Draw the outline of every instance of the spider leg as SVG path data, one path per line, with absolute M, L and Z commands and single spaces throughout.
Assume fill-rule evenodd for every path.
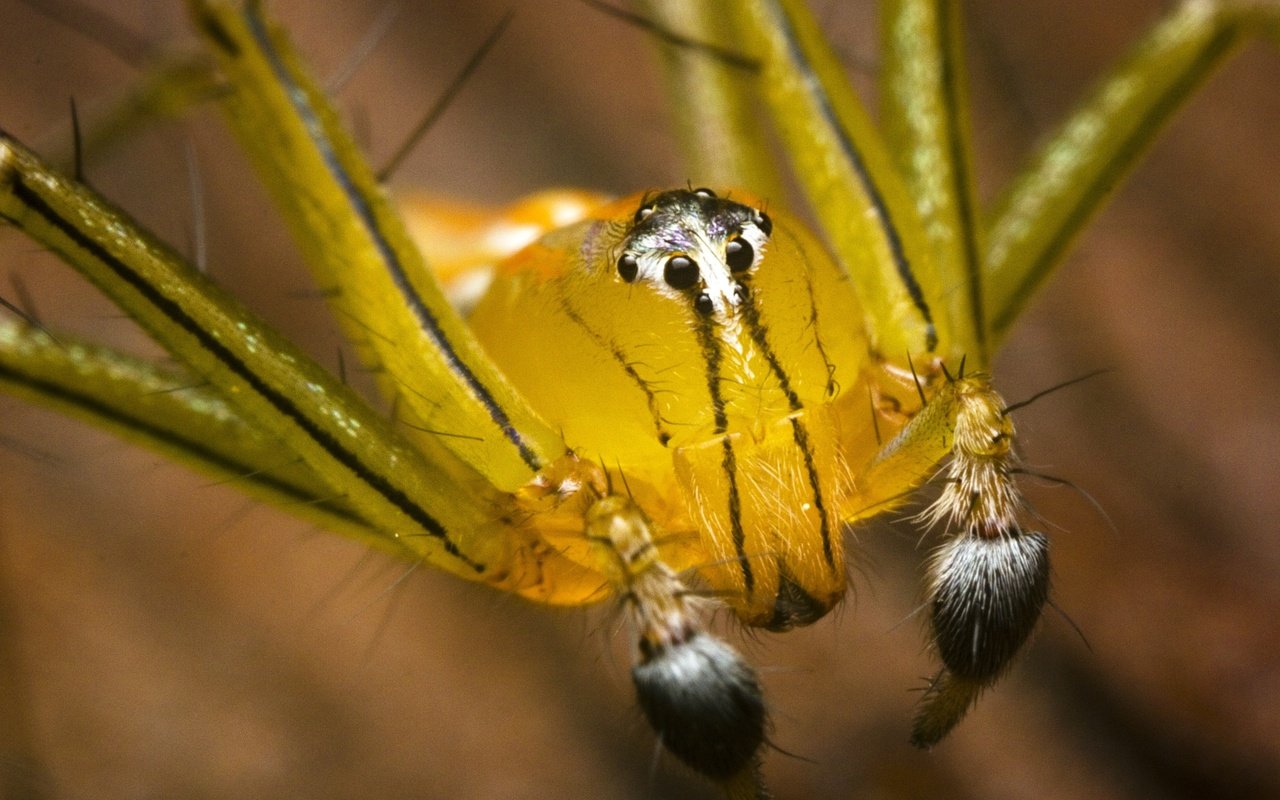
M 518 525 L 511 497 L 436 444 L 436 449 L 416 447 L 350 389 L 245 309 L 90 188 L 54 172 L 15 139 L 0 138 L 0 216 L 77 268 L 203 381 L 218 391 L 241 419 L 287 454 L 282 461 L 302 460 L 304 488 L 314 477 L 329 488 L 328 496 L 341 496 L 359 518 L 392 541 L 385 546 L 402 549 L 442 570 L 554 603 L 566 592 L 577 602 L 593 578 Z M 266 456 L 252 453 L 271 444 L 250 444 L 249 457 L 258 461 L 254 469 L 273 469 Z M 26 367 L 50 360 L 47 356 L 27 356 Z M 126 390 L 137 391 L 141 378 L 124 382 Z M 138 434 L 140 440 L 163 438 L 163 433 Z M 191 413 L 179 412 L 177 422 L 192 421 Z
M 381 187 L 321 91 L 306 74 L 282 32 L 262 16 L 256 3 L 240 8 L 221 3 L 195 3 L 193 12 L 229 86 L 219 97 L 232 128 L 284 212 L 320 285 L 330 289 L 336 314 L 358 343 L 361 359 L 381 368 L 381 389 L 402 399 L 415 427 L 454 434 L 440 437 L 440 442 L 497 487 L 511 492 L 567 453 L 564 442 L 501 376 L 444 296 Z
M 283 453 L 274 436 L 244 421 L 219 393 L 186 372 L 163 369 L 149 362 L 60 333 L 57 338 L 22 321 L 0 320 L 0 387 L 3 391 L 62 411 L 198 469 L 217 480 L 231 482 L 260 499 L 278 504 L 320 525 L 407 559 L 414 554 L 395 539 L 380 534 L 301 460 Z
M 1012 447 L 1015 431 L 1004 402 L 983 372 L 961 377 L 950 377 L 932 393 L 926 405 L 885 445 L 859 477 L 860 485 L 875 487 L 872 500 L 887 494 L 882 504 L 908 494 L 916 479 L 929 473 L 936 462 L 945 461 L 938 471 L 944 479 L 940 494 L 917 518 L 927 527 L 944 526 L 946 537 L 927 565 L 927 599 L 930 610 L 930 639 L 944 666 L 924 696 L 911 739 L 919 747 L 933 746 L 959 722 L 982 690 L 996 682 L 1035 627 L 1049 592 L 1048 540 L 1041 532 L 1025 531 L 1019 521 L 1025 505 L 1014 478 L 1017 460 Z
M 759 679 L 740 654 L 705 628 L 697 596 L 690 592 L 676 573 L 662 559 L 652 536 L 650 522 L 630 498 L 611 494 L 594 503 L 587 512 L 586 537 L 593 547 L 600 569 L 626 604 L 636 635 L 636 651 L 632 674 L 640 708 L 667 750 L 690 767 L 723 784 L 731 796 L 759 797 L 764 791 L 759 775 L 759 754 L 766 737 L 767 716 Z
M 769 201 L 778 202 L 784 198 L 783 182 L 757 109 L 759 66 L 750 59 L 737 24 L 739 13 L 725 13 L 724 4 L 715 0 L 646 0 L 639 5 L 658 28 L 681 36 L 678 43 L 657 35 L 652 37 L 657 46 L 689 180 L 695 186 L 742 187 Z M 742 57 L 731 61 L 705 47 L 694 46 L 692 42 L 701 43 Z
M 882 358 L 900 359 L 904 353 L 931 354 L 948 352 L 950 330 L 942 324 L 943 284 L 906 186 L 881 135 L 809 11 L 793 0 L 757 0 L 743 5 L 744 39 L 763 63 L 758 84 L 792 162 L 793 169 L 819 223 L 860 300 L 872 352 Z
M 882 46 L 880 80 L 881 117 L 885 137 L 899 174 L 903 177 L 937 265 L 940 338 L 950 343 L 944 357 L 950 360 L 968 356 L 981 369 L 986 367 L 989 351 L 984 322 L 977 197 L 975 197 L 971 134 L 959 3 L 938 3 L 931 0 L 892 0 L 881 6 Z
M 1100 207 L 1176 111 L 1246 39 L 1259 34 L 1276 38 L 1280 31 L 1280 9 L 1263 3 L 1181 2 L 1156 24 L 1102 80 L 1089 98 L 1050 136 L 986 216 L 982 261 L 986 287 L 986 323 L 993 346 L 1006 337 L 1016 317 L 1058 263 L 1073 238 Z

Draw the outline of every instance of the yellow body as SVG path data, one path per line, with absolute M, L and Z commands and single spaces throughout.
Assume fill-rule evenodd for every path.
M 141 107 L 173 108 L 215 96 L 292 228 L 309 265 L 394 414 L 372 405 L 81 180 L 61 173 L 5 132 L 0 134 L 0 218 L 78 269 L 181 364 L 179 372 L 50 333 L 14 305 L 0 320 L 0 388 L 80 417 L 181 460 L 304 517 L 410 560 L 541 602 L 572 604 L 624 597 L 667 654 L 643 653 L 688 714 L 685 727 L 650 722 L 669 746 L 668 732 L 700 745 L 704 706 L 683 691 L 690 658 L 721 674 L 737 663 L 662 617 L 705 586 L 750 624 L 780 629 L 816 620 L 841 598 L 845 585 L 841 527 L 887 509 L 944 466 L 942 493 L 923 519 L 947 525 L 945 549 L 928 565 L 933 637 L 945 665 L 929 687 L 913 741 L 927 747 L 946 734 L 1028 637 L 1048 596 L 1047 539 L 1020 526 L 1012 421 L 984 371 L 1021 308 L 1171 111 L 1248 34 L 1276 35 L 1275 10 L 1255 4 L 1182 2 L 1102 82 L 988 209 L 978 206 L 973 182 L 957 4 L 885 0 L 879 115 L 869 113 L 802 0 L 651 4 L 656 29 L 698 34 L 664 39 L 692 159 L 686 175 L 700 183 L 754 186 L 771 198 L 784 197 L 774 149 L 786 150 L 822 239 L 761 201 L 691 189 L 619 200 L 563 218 L 540 199 L 498 215 L 469 214 L 461 255 L 428 225 L 423 246 L 442 275 L 499 258 L 491 285 L 464 320 L 432 274 L 382 183 L 261 3 L 189 2 L 207 51 L 187 78 L 158 76 Z M 764 795 L 755 766 L 762 737 L 749 740 L 731 774 L 701 767 L 736 797 Z M 617 529 L 591 532 L 608 509 Z M 698 19 L 676 19 L 698 5 Z
M 863 488 L 854 477 L 877 449 L 875 427 L 892 433 L 892 420 L 871 420 L 868 383 L 885 393 L 885 375 L 871 358 L 858 301 L 845 274 L 801 222 L 773 208 L 767 211 L 771 232 L 748 275 L 732 285 L 745 287 L 745 300 L 719 304 L 712 314 L 699 313 L 690 299 L 654 281 L 625 281 L 615 267 L 641 208 L 654 203 L 654 195 L 636 195 L 599 206 L 577 222 L 553 231 L 496 265 L 488 290 L 469 316 L 473 331 L 506 376 L 577 455 L 602 466 L 635 495 L 658 529 L 665 559 L 679 568 L 697 568 L 715 594 L 725 598 L 747 623 L 779 628 L 815 620 L 841 599 L 846 585 L 841 526 L 919 481 L 919 470 L 904 472 L 898 484 Z M 697 192 L 664 193 L 685 197 L 687 207 L 673 212 L 669 224 L 692 227 L 708 253 L 721 252 L 727 235 L 699 228 Z M 415 224 L 440 236 L 451 220 L 470 226 L 469 218 L 418 203 Z M 763 202 L 735 193 L 699 202 L 763 210 Z M 452 274 L 454 260 L 421 240 L 431 263 Z M 572 521 L 563 521 L 567 539 L 574 536 Z M 515 206 L 527 225 L 527 204 Z M 464 264 L 473 264 L 469 254 L 455 253 Z M 558 601 L 576 601 L 552 589 Z M 548 208 L 547 227 L 557 218 Z

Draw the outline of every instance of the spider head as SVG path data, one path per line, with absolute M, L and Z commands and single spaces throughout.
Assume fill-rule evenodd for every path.
M 716 195 L 711 189 L 673 190 L 644 198 L 636 211 L 616 262 L 617 274 L 626 283 L 644 282 L 666 296 L 686 302 L 701 316 L 731 317 L 749 299 L 751 275 L 760 264 L 773 224 L 763 210 Z

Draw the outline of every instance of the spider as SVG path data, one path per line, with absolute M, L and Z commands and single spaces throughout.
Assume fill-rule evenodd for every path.
M 625 235 L 620 235 L 616 242 L 610 244 L 610 262 L 616 270 L 616 276 L 625 284 L 641 283 L 646 280 L 654 283 L 661 282 L 669 289 L 680 291 L 694 290 L 689 299 L 695 309 L 707 293 L 709 277 L 699 276 L 700 283 L 695 286 L 680 286 L 685 280 L 671 277 L 670 253 L 664 255 L 668 262 L 664 272 L 651 265 L 646 268 L 637 267 L 634 277 L 627 279 L 632 271 L 625 264 L 623 250 L 630 248 L 632 239 L 644 237 L 649 232 L 642 227 L 645 219 L 652 216 L 657 223 L 668 217 L 680 217 L 693 214 L 693 207 L 698 206 L 698 212 L 710 218 L 722 213 L 734 221 L 729 227 L 755 225 L 754 229 L 747 228 L 746 232 L 738 231 L 747 240 L 750 249 L 763 252 L 767 258 L 770 247 L 781 248 L 771 240 L 774 232 L 773 219 L 784 219 L 782 212 L 757 201 L 738 203 L 733 192 L 722 198 L 710 192 L 690 190 L 675 195 L 658 194 L 640 201 L 634 201 L 620 217 L 632 219 Z M 809 621 L 805 615 L 821 613 L 829 601 L 821 597 L 813 597 L 818 592 L 806 587 L 801 587 L 804 591 L 791 595 L 804 600 L 798 605 L 778 602 L 778 598 L 785 593 L 775 589 L 767 595 L 768 603 L 761 605 L 752 601 L 753 592 L 746 588 L 745 583 L 752 574 L 752 565 L 765 557 L 761 554 L 773 555 L 776 548 L 762 547 L 717 553 L 713 558 L 703 553 L 696 553 L 691 564 L 700 566 L 708 573 L 707 578 L 726 602 L 735 607 L 749 620 L 775 627 L 785 627 L 796 622 Z M 907 377 L 910 365 L 906 358 L 890 357 L 878 353 L 888 365 L 897 368 L 889 371 L 900 379 L 897 385 L 886 379 L 883 384 L 874 386 L 867 403 L 878 409 L 884 429 L 881 433 L 885 442 L 892 440 L 896 427 L 916 413 L 910 397 L 916 390 Z M 942 346 L 933 344 L 929 333 L 924 333 L 924 345 L 903 347 L 906 356 L 913 350 L 926 353 L 920 359 L 923 376 L 920 391 L 928 398 L 936 398 L 935 392 L 943 391 L 938 387 L 953 385 L 943 373 L 949 358 L 941 357 L 931 363 L 928 354 Z M 629 464 L 622 464 L 602 479 L 603 489 L 595 490 L 601 493 L 615 493 L 614 485 L 625 482 L 637 484 L 636 501 L 643 508 L 651 502 L 644 499 L 644 476 Z M 718 583 L 709 575 L 717 570 L 726 571 L 736 558 L 738 583 L 734 584 L 723 579 Z M 921 459 L 927 464 L 913 469 L 913 476 L 906 480 L 907 485 L 917 482 L 938 457 L 932 455 Z M 466 555 L 461 547 L 445 541 L 434 534 L 425 538 L 441 539 L 446 555 L 458 557 Z M 546 484 L 541 488 L 550 487 L 558 500 L 567 492 L 563 481 Z M 813 481 L 811 471 L 802 463 L 803 459 L 790 468 Z M 462 558 L 462 569 L 473 569 L 481 564 L 476 558 Z M 566 507 L 571 507 L 573 503 L 562 503 L 559 510 L 543 510 L 549 520 Z M 722 315 L 728 321 L 730 312 L 713 306 L 711 316 Z M 759 357 L 767 364 L 770 360 L 767 347 L 760 345 Z M 583 584 L 594 592 L 602 583 L 597 576 L 593 581 Z M 610 470 L 609 458 L 598 458 L 599 464 L 606 473 Z M 571 546 L 561 542 L 554 549 L 556 553 L 567 552 Z M 805 449 L 795 438 L 800 434 L 792 433 L 797 452 L 804 453 Z M 783 384 L 781 371 L 774 371 L 774 383 Z M 758 266 L 763 272 L 765 260 L 758 264 L 753 263 L 744 269 L 748 271 Z M 574 479 L 581 482 L 585 473 L 572 471 Z M 514 580 L 524 587 L 525 576 L 518 574 Z M 835 554 L 828 556 L 824 555 L 829 564 L 839 560 Z M 958 358 L 950 358 L 950 364 L 953 370 L 957 369 Z M 858 379 L 856 375 L 852 378 L 845 378 L 845 383 L 855 383 Z M 584 555 L 577 558 L 590 564 L 590 556 Z M 875 505 L 874 499 L 863 498 L 868 506 Z M 948 333 L 946 326 L 939 326 L 945 339 Z M 860 415 L 860 420 L 871 420 L 871 414 Z M 626 582 L 616 578 L 609 579 L 616 585 Z M 784 586 L 785 582 L 778 576 L 775 585 Z M 920 437 L 910 436 L 909 441 L 920 442 Z M 835 394 L 839 391 L 828 387 L 824 390 Z M 809 604 L 805 598 L 817 600 L 815 604 Z M 418 424 L 431 422 L 431 420 L 417 420 Z M 608 573 L 607 569 L 602 568 L 596 572 Z M 614 251 L 618 251 L 617 260 L 613 260 Z M 781 396 L 790 402 L 784 390 Z M 726 242 L 719 242 L 717 246 L 727 246 Z M 720 321 L 718 325 L 726 326 L 728 322 Z M 981 356 L 975 356 L 974 361 L 981 361 Z M 808 605 L 817 605 L 811 612 Z M 811 499 L 818 500 L 817 495 L 811 495 Z M 731 262 L 726 254 L 726 265 Z M 658 232 L 663 233 L 666 229 L 661 227 Z M 484 306 L 478 314 L 484 315 Z M 589 460 L 589 454 L 583 453 L 584 457 Z M 656 513 L 649 511 L 650 515 L 657 517 Z M 888 484 L 896 489 L 898 484 Z M 759 282 L 764 283 L 768 280 L 762 278 Z M 839 491 L 834 489 L 828 496 Z M 918 311 L 922 304 L 916 303 Z M 810 404 L 805 398 L 804 406 Z M 669 542 L 659 542 L 665 546 Z M 777 574 L 782 577 L 782 569 Z M 972 350 L 966 347 L 959 350 Z M 443 558 L 437 553 L 434 557 Z M 677 537 L 671 541 L 680 541 Z

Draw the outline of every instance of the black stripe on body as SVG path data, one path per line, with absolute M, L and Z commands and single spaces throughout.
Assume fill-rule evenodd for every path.
M 838 368 L 831 360 L 820 335 L 821 327 L 818 312 L 818 302 L 813 280 L 813 268 L 803 241 L 789 230 L 784 230 L 783 234 L 800 255 L 801 262 L 805 265 L 803 273 L 810 311 L 808 325 L 813 335 L 813 343 L 822 360 L 827 373 L 827 381 L 825 389 L 827 399 L 834 398 L 840 391 L 839 382 L 834 378 Z
M 671 434 L 665 427 L 656 398 L 656 394 L 647 381 L 640 375 L 621 349 L 590 326 L 568 302 L 562 298 L 561 307 L 567 317 L 581 328 L 597 345 L 606 350 L 643 393 L 646 399 L 660 443 L 665 447 L 671 439 Z
M 25 183 L 21 176 L 15 175 L 12 190 L 14 197 L 64 235 L 75 245 L 95 258 L 149 302 L 155 310 L 193 338 L 230 372 L 242 380 L 283 416 L 289 419 L 331 457 L 416 523 L 430 536 L 439 540 L 445 550 L 479 574 L 486 568 L 464 555 L 448 535 L 443 525 L 380 474 L 367 465 L 308 417 L 282 392 L 270 386 L 229 349 L 190 317 L 180 305 L 84 233 L 71 222 L 62 217 Z
M 736 474 L 736 456 L 729 436 L 725 435 L 722 439 L 723 454 L 722 468 L 728 480 L 729 490 L 729 514 L 731 530 L 738 560 L 743 576 L 745 591 L 749 598 L 754 586 L 754 575 L 745 551 L 745 534 L 742 523 L 741 501 Z
M 803 406 L 792 386 L 788 375 L 782 366 L 768 339 L 767 328 L 762 322 L 754 294 L 750 292 L 749 283 L 744 279 L 738 283 L 749 291 L 748 301 L 741 306 L 742 321 L 747 325 L 751 338 L 764 357 L 788 402 L 791 412 L 800 411 Z
M 396 287 L 422 328 L 429 336 L 456 376 L 462 380 L 477 400 L 485 407 L 491 419 L 511 444 L 516 447 L 523 462 L 535 472 L 543 468 L 540 459 L 514 426 L 506 412 L 489 390 L 462 359 L 443 331 L 438 320 L 412 286 L 397 254 L 380 226 L 371 206 L 356 188 L 324 133 L 324 128 L 306 95 L 294 81 L 273 46 L 259 14 L 250 9 L 245 15 L 249 29 L 294 109 L 304 123 L 305 128 L 331 175 L 337 182 L 379 253 Z
M 697 333 L 705 364 L 704 372 L 712 407 L 716 435 L 725 434 L 728 424 L 725 403 L 720 387 L 720 369 L 722 361 L 721 344 L 716 334 L 714 321 L 708 317 L 699 317 L 697 324 Z
M 806 273 L 806 288 L 809 299 L 810 312 L 809 321 L 809 326 L 813 333 L 813 342 L 818 353 L 823 362 L 827 375 L 825 394 L 827 399 L 834 399 L 840 392 L 840 386 L 835 377 L 837 367 L 831 360 L 819 334 L 820 326 L 817 307 L 817 298 L 812 282 Z
M 803 77 L 803 85 L 809 88 L 809 96 L 816 104 L 827 126 L 833 131 L 845 157 L 866 195 L 872 204 L 881 223 L 897 273 L 913 304 L 926 323 L 926 350 L 932 352 L 937 348 L 938 338 L 931 311 L 906 256 L 900 234 L 890 216 L 883 196 L 869 175 L 862 155 L 844 130 L 818 77 L 808 66 L 790 20 L 784 10 L 775 6 L 774 16 L 785 40 L 792 61 Z
M 824 503 L 818 474 L 808 433 L 801 419 L 793 412 L 800 412 L 803 406 L 790 384 L 789 377 L 782 367 L 768 340 L 768 330 L 761 320 L 753 293 L 742 308 L 743 319 L 753 340 L 764 356 L 789 402 L 792 413 L 791 424 L 795 443 L 803 455 L 814 506 L 819 514 L 821 535 L 824 555 L 829 565 L 834 568 L 834 557 L 832 547 L 830 526 Z
M 831 529 L 823 498 L 819 475 L 817 471 L 808 432 L 799 416 L 792 416 L 791 421 L 794 441 L 802 453 L 812 495 L 814 507 L 818 513 L 820 522 L 820 532 L 825 560 L 834 570 L 835 566 Z
M 721 344 L 716 334 L 714 321 L 709 317 L 700 317 L 697 322 L 697 331 L 705 362 L 705 374 L 712 405 L 716 434 L 721 436 L 723 449 L 722 466 L 729 488 L 728 509 L 730 526 L 736 553 L 742 574 L 746 592 L 749 596 L 754 586 L 754 575 L 745 551 L 745 533 L 742 523 L 741 499 L 736 474 L 736 458 L 731 440 L 727 433 L 727 417 L 724 400 L 720 390 L 720 368 L 722 361 Z

